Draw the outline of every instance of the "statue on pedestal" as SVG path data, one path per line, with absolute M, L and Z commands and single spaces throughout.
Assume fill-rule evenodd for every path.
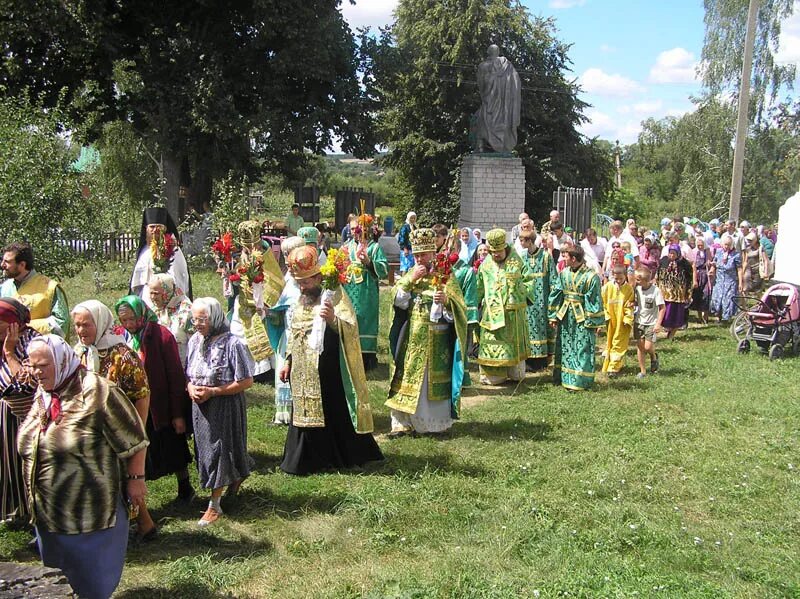
M 487 152 L 510 153 L 517 144 L 517 131 L 520 121 L 521 95 L 521 83 L 520 78 L 514 67 L 508 59 L 501 56 L 499 47 L 493 44 L 489 47 L 486 59 L 477 68 L 477 81 L 482 105 L 472 119 L 474 142 L 474 150 L 479 153 Z

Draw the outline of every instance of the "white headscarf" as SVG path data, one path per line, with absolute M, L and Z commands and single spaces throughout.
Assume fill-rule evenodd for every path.
M 413 228 L 417 226 L 415 221 L 415 223 L 411 223 L 411 218 L 412 216 L 416 218 L 417 214 L 413 211 L 409 211 L 407 214 L 406 221 L 404 221 L 412 227 Z
M 225 314 L 218 300 L 212 297 L 196 298 L 192 304 L 192 310 L 200 310 L 204 312 L 208 315 L 209 323 L 209 331 L 208 338 L 220 333 L 228 330 Z
M 65 340 L 59 336 L 52 334 L 46 334 L 32 339 L 28 344 L 27 349 L 28 353 L 39 345 L 44 345 L 49 351 L 53 361 L 55 372 L 55 381 L 53 389 L 49 390 L 42 389 L 42 396 L 46 409 L 49 409 L 52 398 L 52 391 L 59 388 L 81 367 L 81 363 L 78 357 L 73 350 Z
M 73 316 L 79 309 L 88 312 L 95 324 L 97 331 L 95 342 L 91 345 L 85 345 L 79 341 L 75 345 L 75 352 L 80 357 L 86 355 L 87 368 L 95 373 L 100 371 L 100 358 L 97 350 L 106 350 L 117 345 L 126 343 L 124 337 L 113 332 L 114 317 L 108 306 L 97 300 L 88 300 L 76 305 L 72 311 Z

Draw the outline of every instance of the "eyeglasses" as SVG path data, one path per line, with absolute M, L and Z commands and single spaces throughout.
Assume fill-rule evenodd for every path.
M 209 318 L 205 317 L 202 317 L 198 318 L 193 318 L 193 322 L 196 324 L 208 324 L 209 322 Z

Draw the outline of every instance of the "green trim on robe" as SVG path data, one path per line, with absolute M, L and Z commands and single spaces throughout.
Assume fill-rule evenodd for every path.
M 468 325 L 479 321 L 479 315 L 477 295 L 477 274 L 470 265 L 465 263 L 460 259 L 453 267 L 453 271 L 463 295 L 466 306 L 466 313 Z
M 556 336 L 555 328 L 549 325 L 548 316 L 549 299 L 551 290 L 560 288 L 560 279 L 555 262 L 546 250 L 537 248 L 535 253 L 527 252 L 527 260 L 533 279 L 533 288 L 534 302 L 527 307 L 527 320 L 529 332 L 529 343 L 530 357 L 537 358 L 544 358 L 554 354 L 555 350 Z
M 453 376 L 463 376 L 460 348 L 466 347 L 467 335 L 466 309 L 459 285 L 453 276 L 445 286 L 446 299 L 445 306 L 453 318 L 453 323 L 440 322 L 435 324 L 430 321 L 430 312 L 435 290 L 431 283 L 431 276 L 426 276 L 415 283 L 411 283 L 411 273 L 406 273 L 394 286 L 391 300 L 393 306 L 399 289 L 412 293 L 408 311 L 395 307 L 395 318 L 390 334 L 390 352 L 392 359 L 390 374 L 390 389 L 386 404 L 389 408 L 411 414 L 416 412 L 426 368 L 428 369 L 428 382 L 427 397 L 429 401 L 451 401 L 451 415 L 456 419 L 460 413 L 461 384 L 453 384 Z
M 360 275 L 351 274 L 350 279 L 343 286 L 355 310 L 357 316 L 362 353 L 377 353 L 377 339 L 379 328 L 380 299 L 379 290 L 379 282 L 388 276 L 388 261 L 380 245 L 371 241 L 367 248 L 367 253 L 371 261 L 370 267 L 362 266 Z M 348 251 L 351 262 L 357 263 L 356 254 L 358 243 L 354 240 L 349 240 L 345 246 Z
M 489 255 L 482 263 L 478 271 L 477 286 L 477 297 L 483 308 L 480 326 L 480 342 L 477 363 L 483 367 L 502 368 L 515 366 L 530 356 L 527 317 L 527 302 L 535 302 L 534 287 L 534 278 L 527 261 L 523 261 L 511 246 L 507 246 L 507 257 L 503 263 L 499 265 Z
M 602 303 L 600 279 L 594 271 L 583 264 L 576 272 L 567 267 L 560 275 L 561 287 L 551 291 L 549 302 L 549 319 L 560 321 L 555 350 L 554 381 L 569 389 L 576 390 L 586 390 L 592 386 L 595 378 L 595 360 L 596 330 L 605 323 L 605 314 Z

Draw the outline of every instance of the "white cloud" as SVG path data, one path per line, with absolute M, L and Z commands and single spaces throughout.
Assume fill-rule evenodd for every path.
M 394 19 L 393 14 L 398 4 L 398 0 L 357 0 L 356 4 L 352 5 L 349 0 L 344 0 L 341 5 L 341 11 L 349 25 L 354 31 L 356 27 L 371 26 L 373 29 L 390 24 Z
M 599 48 L 602 53 L 613 53 L 617 51 L 617 48 L 608 44 L 601 44 Z
M 550 0 L 549 7 L 553 9 L 567 9 L 572 8 L 578 6 L 583 6 L 587 0 Z
M 800 64 L 800 2 L 795 2 L 793 15 L 782 23 L 781 34 L 779 40 L 779 49 L 775 56 L 775 61 L 780 64 Z
M 636 103 L 632 105 L 624 105 L 617 108 L 617 111 L 622 114 L 634 114 L 638 115 L 651 116 L 655 114 L 660 113 L 663 107 L 663 100 L 654 100 L 652 101 L 647 101 Z
M 697 78 L 696 70 L 697 64 L 694 54 L 681 47 L 677 47 L 670 50 L 664 51 L 659 54 L 655 65 L 650 69 L 649 81 L 653 83 L 664 84 L 678 83 L 679 84 L 696 82 Z
M 608 74 L 598 68 L 591 68 L 583 73 L 579 80 L 580 85 L 584 92 L 595 94 L 602 96 L 621 97 L 626 97 L 644 91 L 644 88 L 636 82 L 619 74 Z

